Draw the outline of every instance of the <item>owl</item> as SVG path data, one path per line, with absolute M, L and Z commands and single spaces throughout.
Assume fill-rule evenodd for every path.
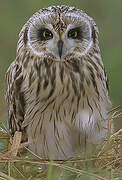
M 22 142 L 28 142 L 28 148 L 42 158 L 46 159 L 63 160 L 75 156 L 91 145 L 97 145 L 106 137 L 108 124 L 108 112 L 111 106 L 111 102 L 108 93 L 108 82 L 100 52 L 98 40 L 98 29 L 93 19 L 81 10 L 74 7 L 67 6 L 61 5 L 63 6 L 53 6 L 41 9 L 32 16 L 24 25 L 19 35 L 16 58 L 10 66 L 6 74 L 7 87 L 6 98 L 8 105 L 8 121 L 9 131 L 12 138 L 17 130 L 18 131 L 22 132 Z

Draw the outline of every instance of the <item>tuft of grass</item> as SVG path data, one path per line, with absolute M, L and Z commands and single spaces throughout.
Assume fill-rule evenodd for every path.
M 9 180 L 36 180 L 75 180 L 106 180 L 113 179 L 118 180 L 122 179 L 122 128 L 116 132 L 111 133 L 111 127 L 112 121 L 121 116 L 122 116 L 122 112 L 121 110 L 122 106 L 120 106 L 115 108 L 111 111 L 112 115 L 109 121 L 108 130 L 108 136 L 100 146 L 102 147 L 98 151 L 94 151 L 93 154 L 89 154 L 79 157 L 65 161 L 50 161 L 42 159 L 32 152 L 25 146 L 19 146 L 19 138 L 15 143 L 17 147 L 11 147 L 12 151 L 7 151 L 10 146 L 10 138 L 6 130 L 0 129 L 0 179 Z M 18 137 L 20 137 L 20 133 L 19 135 Z

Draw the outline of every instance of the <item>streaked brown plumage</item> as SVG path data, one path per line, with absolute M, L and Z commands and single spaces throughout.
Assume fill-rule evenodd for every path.
M 108 86 L 107 79 L 102 61 L 98 44 L 98 31 L 95 22 L 86 14 L 84 12 L 73 7 L 65 6 L 55 6 L 43 9 L 41 9 L 29 19 L 20 32 L 17 50 L 17 56 L 14 62 L 10 66 L 7 72 L 7 90 L 6 97 L 8 105 L 9 126 L 9 130 L 12 136 L 14 135 L 15 131 L 23 131 L 23 137 L 22 142 L 27 141 L 30 143 L 29 148 L 38 155 L 43 158 L 66 159 L 75 155 L 79 149 L 81 150 L 88 144 L 96 144 L 100 143 L 107 133 L 108 116 L 107 113 L 111 105 L 108 94 Z

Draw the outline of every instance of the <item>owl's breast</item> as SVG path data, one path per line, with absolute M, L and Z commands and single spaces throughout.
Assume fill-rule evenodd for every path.
M 105 135 L 107 131 L 103 127 L 107 128 L 107 106 L 109 105 L 107 98 L 98 98 L 95 89 L 92 85 L 88 87 L 88 85 L 84 79 L 83 81 L 81 74 L 77 72 L 72 71 L 67 68 L 60 63 L 56 63 L 58 64 L 53 64 L 48 71 L 43 67 L 37 74 L 32 75 L 33 81 L 28 89 L 29 83 L 29 74 L 25 80 L 25 94 L 26 107 L 23 125 L 26 128 L 28 139 L 32 144 L 30 146 L 31 149 L 42 157 L 46 157 L 47 158 L 55 154 L 55 157 L 61 159 L 72 156 L 75 152 L 80 146 L 84 147 L 86 141 L 91 143 L 95 143 L 99 142 Z M 88 78 L 88 72 L 85 77 Z M 102 87 L 98 89 L 102 91 Z M 103 85 L 100 82 L 99 85 Z

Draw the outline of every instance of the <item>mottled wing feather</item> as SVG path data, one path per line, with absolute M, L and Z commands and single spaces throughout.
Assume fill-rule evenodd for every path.
M 8 104 L 8 119 L 9 131 L 12 136 L 14 135 L 15 131 L 22 131 L 21 126 L 22 123 L 24 118 L 24 99 L 22 91 L 21 93 L 21 88 L 23 80 L 22 70 L 22 66 L 15 61 L 10 65 L 10 66 L 6 74 L 7 88 L 6 96 L 6 100 Z

